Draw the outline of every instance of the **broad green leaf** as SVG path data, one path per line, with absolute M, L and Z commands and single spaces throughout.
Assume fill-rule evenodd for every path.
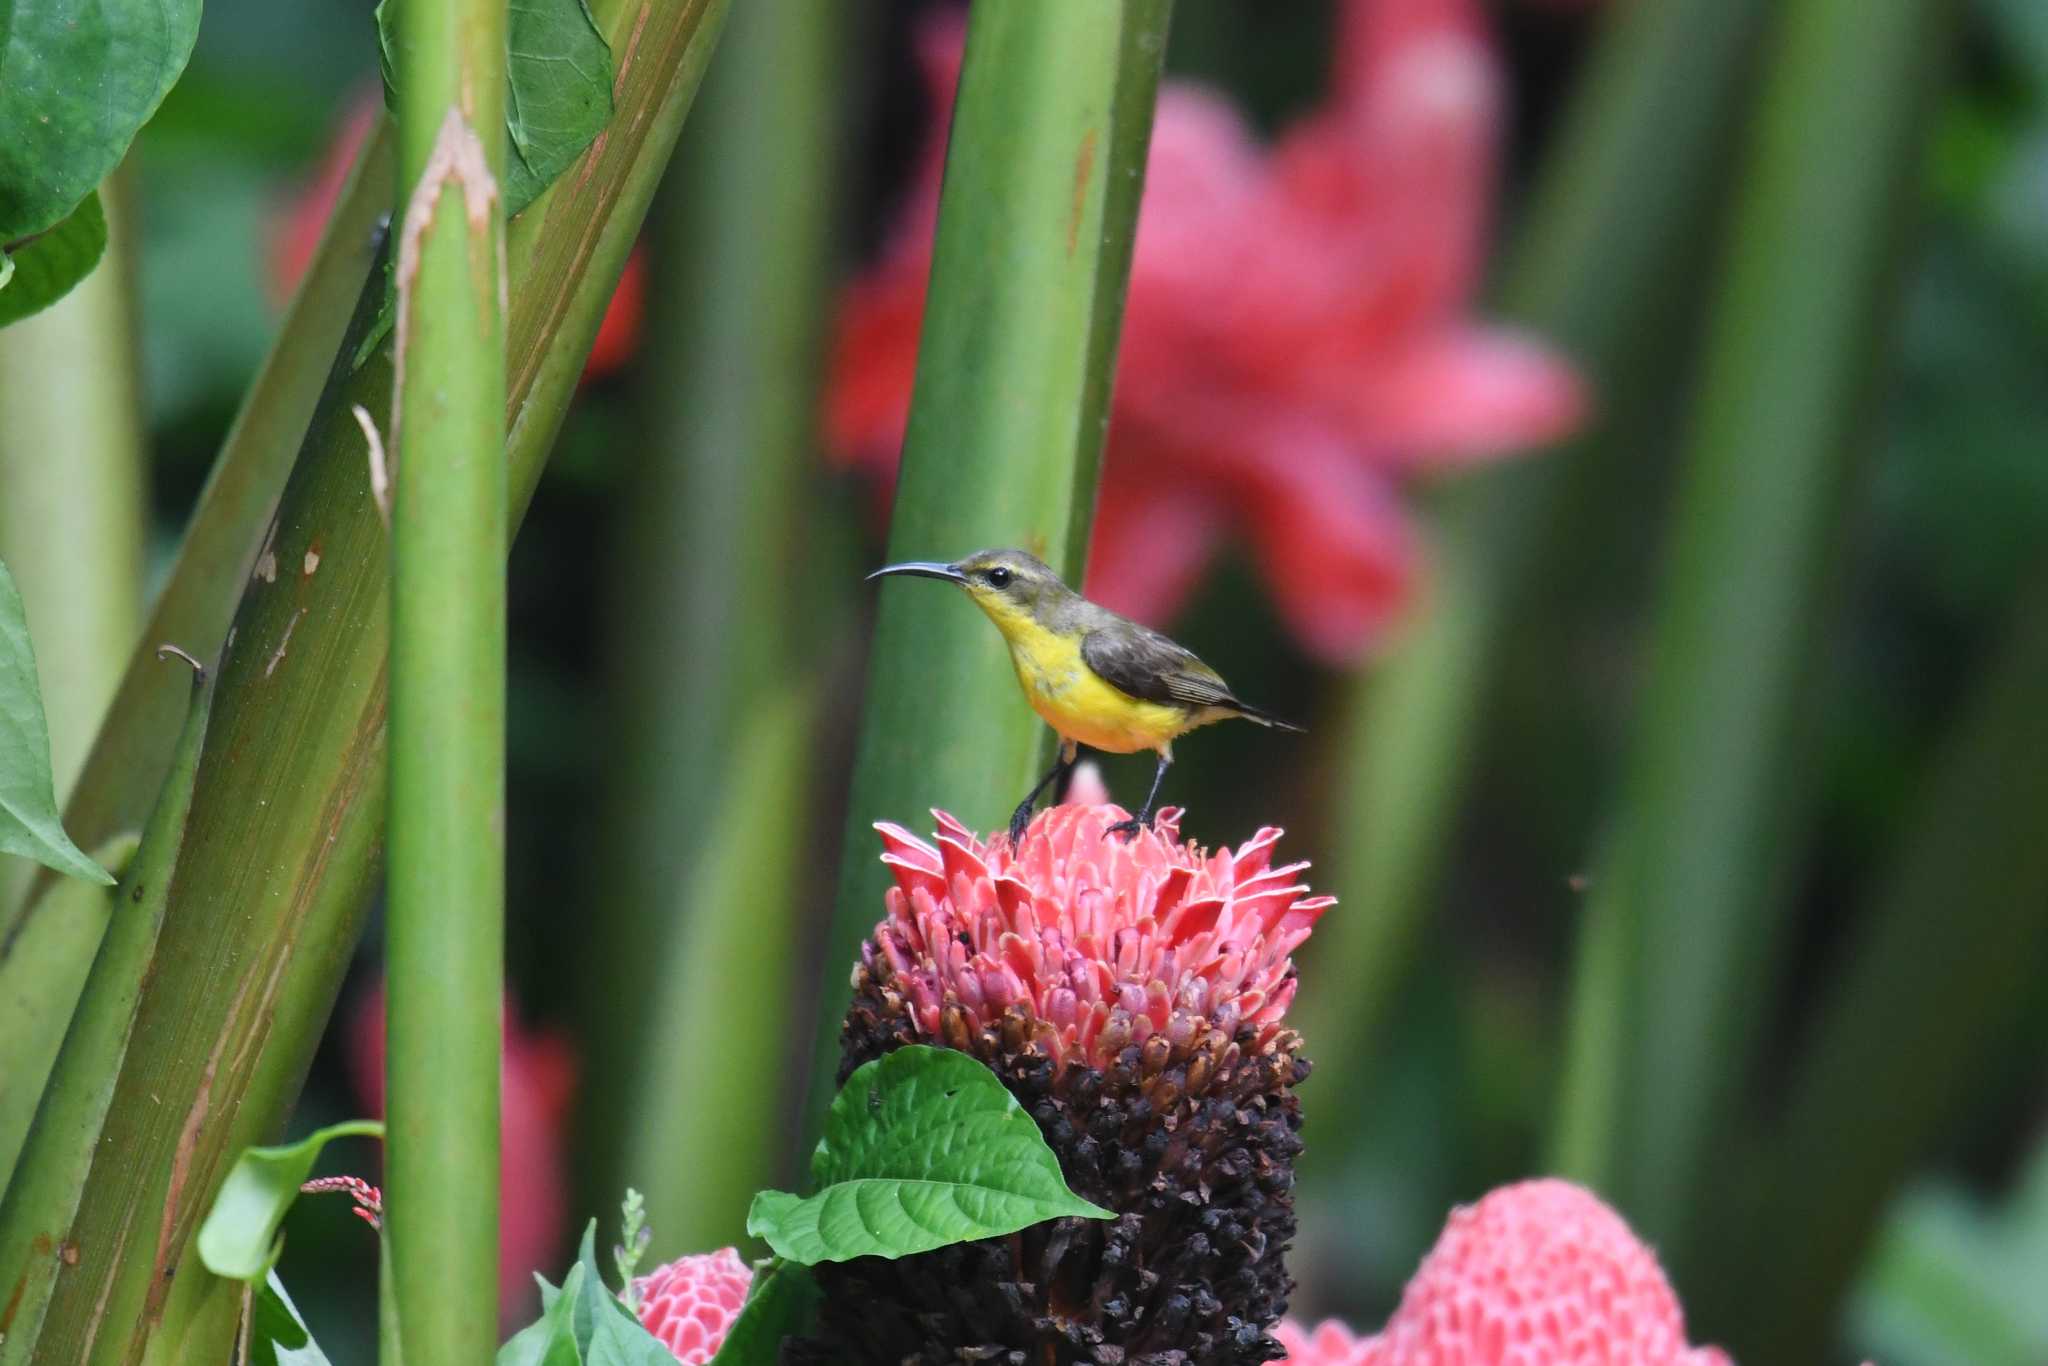
M 502 1345 L 496 1358 L 497 1366 L 582 1366 L 583 1359 L 577 1343 L 573 1325 L 574 1312 L 588 1279 L 586 1267 L 580 1262 L 571 1268 L 562 1286 L 557 1288 L 540 1278 L 544 1308 L 540 1318 L 523 1329 Z
M 757 1267 L 746 1304 L 709 1366 L 777 1366 L 784 1339 L 807 1330 L 815 1316 L 820 1296 L 816 1283 L 808 1269 L 776 1258 Z
M 378 1121 L 356 1120 L 321 1128 L 293 1145 L 245 1148 L 231 1169 L 198 1233 L 197 1247 L 203 1264 L 216 1275 L 250 1282 L 266 1275 L 275 1261 L 277 1230 L 327 1142 L 356 1135 L 383 1138 L 384 1126 Z
M 248 1366 L 329 1366 L 329 1360 L 315 1342 L 274 1270 L 267 1275 L 263 1287 L 255 1293 L 250 1325 Z
M 779 1256 L 803 1265 L 867 1256 L 898 1257 L 972 1239 L 999 1236 L 1060 1216 L 1112 1219 L 1115 1215 L 1072 1194 L 1037 1126 L 988 1068 L 965 1053 L 911 1044 L 857 1069 L 833 1101 L 812 1166 L 818 1192 L 805 1198 L 774 1190 L 759 1193 L 748 1216 L 748 1233 L 764 1238 Z
M 0 253 L 0 327 L 45 309 L 65 295 L 94 268 L 108 243 L 106 222 L 97 192 L 93 192 L 59 224 Z
M 23 854 L 68 875 L 110 885 L 114 879 L 76 847 L 63 830 L 54 795 L 47 729 L 23 601 L 4 565 L 0 563 L 0 854 Z
M 201 0 L 0 0 L 0 129 L 8 130 L 0 140 L 0 242 L 12 242 L 47 230 L 71 213 L 114 168 L 185 67 L 198 31 Z
M 505 109 L 508 144 L 503 198 L 507 217 L 517 215 L 574 162 L 611 119 L 614 70 L 610 48 L 582 0 L 511 0 L 508 15 L 508 85 Z M 393 71 L 403 61 L 396 0 L 382 0 L 376 11 L 386 103 L 395 109 Z

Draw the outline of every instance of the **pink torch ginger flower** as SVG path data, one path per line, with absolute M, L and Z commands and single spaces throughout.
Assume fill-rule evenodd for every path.
M 1411 479 L 1558 440 L 1581 422 L 1584 396 L 1571 369 L 1534 339 L 1472 320 L 1501 121 L 1500 76 L 1476 0 L 1346 0 L 1341 9 L 1330 92 L 1323 106 L 1262 148 L 1230 105 L 1200 87 L 1172 82 L 1160 93 L 1129 288 L 1101 499 L 1091 547 L 1088 595 L 1140 620 L 1160 622 L 1184 603 L 1220 542 L 1233 532 L 1248 541 L 1286 620 L 1307 647 L 1331 659 L 1354 658 L 1409 601 L 1421 556 L 1400 491 Z M 881 259 L 846 291 L 837 330 L 824 418 L 828 445 L 840 460 L 891 473 L 903 438 L 930 261 L 946 133 L 937 119 L 908 202 Z M 919 46 L 935 110 L 949 109 L 959 69 L 962 30 L 950 13 L 926 29 Z
M 1274 1334 L 1288 1351 L 1284 1366 L 1390 1366 L 1426 1362 L 1439 1366 L 1605 1366 L 1730 1366 L 1720 1349 L 1688 1347 L 1681 1307 L 1654 1254 L 1613 1210 L 1583 1188 L 1561 1180 L 1543 1178 L 1496 1189 L 1474 1205 L 1454 1210 L 1442 1234 L 1406 1288 L 1398 1311 L 1378 1335 L 1360 1339 L 1335 1320 L 1309 1331 L 1284 1320 Z
M 786 1346 L 784 1360 L 802 1366 L 859 1361 L 1177 1362 L 1185 1366 L 1257 1366 L 1280 1351 L 1270 1335 L 1292 1287 L 1284 1257 L 1295 1230 L 1293 1161 L 1301 1149 L 1299 1087 L 1311 1069 L 1284 1017 L 1296 984 L 1291 956 L 1334 899 L 1310 894 L 1299 864 L 1273 865 L 1280 830 L 1266 828 L 1238 847 L 1209 850 L 1181 841 L 1176 808 L 1127 843 L 1106 834 L 1127 812 L 1101 798 L 1099 776 L 1079 775 L 1069 802 L 1037 814 L 1013 849 L 1006 833 L 983 839 L 942 811 L 930 843 L 892 824 L 878 825 L 894 884 L 853 972 L 853 997 L 842 1027 L 839 1078 L 905 1044 L 939 1044 L 980 1058 L 1037 1124 L 1072 1191 L 1116 1214 L 1112 1221 L 1056 1219 L 1009 1237 L 975 1240 L 897 1259 L 861 1258 L 814 1268 L 822 1299 L 816 1335 Z
M 1335 898 L 1310 895 L 1298 878 L 1306 863 L 1271 866 L 1269 854 L 1283 832 L 1268 826 L 1236 850 L 1207 851 L 1179 841 L 1177 808 L 1162 810 L 1157 826 L 1127 843 L 1104 834 L 1126 812 L 1112 804 L 1068 804 L 1040 813 L 1014 853 L 1005 838 L 979 839 L 946 812 L 937 812 L 937 849 L 891 823 L 878 824 L 897 885 L 886 894 L 886 916 L 866 951 L 886 959 L 895 989 L 906 993 L 914 1028 L 932 1041 L 970 1051 L 969 1038 L 996 1024 L 1013 1004 L 1030 1017 L 1031 1043 L 1060 1069 L 1074 1058 L 1107 1068 L 1124 1049 L 1162 1032 L 1178 1047 L 1211 1030 L 1259 1052 L 1274 1040 L 1297 985 L 1290 955 Z
M 751 1284 L 752 1271 L 730 1246 L 712 1253 L 685 1256 L 633 1281 L 641 1323 L 686 1366 L 702 1366 L 717 1354 L 743 1306 Z

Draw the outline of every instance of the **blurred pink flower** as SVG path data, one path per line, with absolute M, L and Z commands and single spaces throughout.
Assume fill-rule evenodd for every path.
M 1309 1330 L 1285 1319 L 1274 1332 L 1288 1353 L 1281 1366 L 1389 1366 L 1425 1362 L 1438 1366 L 1607 1366 L 1731 1366 L 1720 1349 L 1688 1347 L 1681 1308 L 1653 1253 L 1614 1211 L 1581 1186 L 1545 1178 L 1496 1189 L 1473 1206 L 1458 1208 L 1409 1284 L 1396 1313 L 1379 1335 L 1360 1339 L 1334 1319 Z
M 1500 78 L 1476 0 L 1348 0 L 1341 7 L 1330 92 L 1323 106 L 1262 148 L 1227 102 L 1196 86 L 1172 82 L 1161 91 L 1135 252 L 1088 585 L 1092 596 L 1141 620 L 1162 621 L 1184 602 L 1226 534 L 1246 537 L 1288 623 L 1307 647 L 1332 660 L 1355 657 L 1410 601 L 1420 552 L 1400 490 L 1409 479 L 1558 440 L 1581 421 L 1584 394 L 1569 366 L 1535 340 L 1467 316 L 1480 277 L 1500 122 Z M 891 474 L 902 443 L 929 267 L 945 136 L 936 119 L 905 208 L 878 262 L 846 290 L 838 323 L 824 417 L 828 446 L 839 460 Z M 949 110 L 963 36 L 956 15 L 943 12 L 921 35 L 920 50 L 935 109 Z
M 686 1366 L 702 1366 L 717 1354 L 746 1300 L 753 1272 L 730 1246 L 712 1253 L 684 1256 L 634 1281 L 641 1323 Z
M 528 1032 L 519 1025 L 513 1001 L 507 996 L 501 1081 L 500 1226 L 499 1264 L 501 1321 L 509 1323 L 523 1320 L 535 1294 L 532 1272 L 551 1264 L 562 1243 L 567 1217 L 565 1122 L 575 1085 L 575 1063 L 567 1041 L 555 1035 Z M 381 982 L 358 1001 L 347 1026 L 348 1062 L 352 1080 L 364 1105 L 379 1118 L 384 1114 L 385 992 Z

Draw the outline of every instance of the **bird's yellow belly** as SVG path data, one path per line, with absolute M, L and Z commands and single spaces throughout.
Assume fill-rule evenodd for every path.
M 1078 644 L 1041 631 L 1037 640 L 1012 640 L 1011 651 L 1017 677 L 1033 709 L 1063 737 L 1105 752 L 1122 753 L 1164 748 L 1194 720 L 1185 709 L 1134 698 L 1099 678 L 1081 659 Z

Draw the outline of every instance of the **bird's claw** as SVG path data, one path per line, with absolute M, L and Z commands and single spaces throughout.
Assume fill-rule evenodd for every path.
M 1150 820 L 1134 817 L 1113 824 L 1104 831 L 1104 839 L 1119 835 L 1134 840 L 1141 831 L 1150 828 Z
M 1020 847 L 1021 841 L 1030 823 L 1032 813 L 1030 804 L 1026 803 L 1018 807 L 1013 814 L 1008 827 L 1009 842 L 1013 851 Z

